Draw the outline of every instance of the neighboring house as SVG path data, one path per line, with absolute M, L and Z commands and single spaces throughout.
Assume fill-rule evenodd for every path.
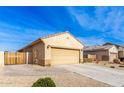
M 31 58 L 30 56 L 29 63 L 32 64 L 37 64 L 45 66 L 48 65 L 66 64 L 70 64 L 81 63 L 83 60 L 83 55 L 82 53 L 84 45 L 71 34 L 68 32 L 62 32 L 64 33 L 60 33 L 48 36 L 44 38 L 41 38 L 33 42 L 27 46 L 19 50 L 19 52 L 28 52 L 33 55 L 32 56 Z
M 84 55 L 88 55 L 88 54 L 92 55 L 96 55 L 96 60 L 101 61 L 106 61 L 113 62 L 113 60 L 118 58 L 118 51 L 116 47 L 117 46 L 111 45 L 106 45 L 104 46 L 93 46 L 85 47 L 84 50 Z
M 124 46 L 119 45 L 108 42 L 109 43 L 102 44 L 105 45 L 115 45 L 117 47 L 118 51 L 118 58 L 122 61 L 124 61 Z

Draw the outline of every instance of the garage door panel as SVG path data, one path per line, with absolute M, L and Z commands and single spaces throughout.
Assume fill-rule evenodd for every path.
M 52 65 L 61 64 L 70 64 L 79 63 L 79 50 L 75 50 L 63 49 L 52 48 L 51 52 L 52 50 L 51 54 L 52 52 L 51 56 L 52 54 Z

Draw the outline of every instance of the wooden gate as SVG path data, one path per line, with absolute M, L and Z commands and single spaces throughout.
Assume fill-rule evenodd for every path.
M 5 52 L 4 55 L 4 59 L 5 65 L 18 64 L 26 64 L 26 53 L 22 52 Z

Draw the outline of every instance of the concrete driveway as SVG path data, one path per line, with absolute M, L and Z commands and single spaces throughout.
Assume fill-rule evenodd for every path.
M 70 71 L 77 73 L 81 75 L 86 76 L 93 79 L 109 84 L 113 86 L 118 86 L 116 87 L 124 86 L 124 72 L 123 70 L 119 70 L 111 68 L 103 67 L 92 64 L 75 64 L 71 65 L 60 65 L 59 67 L 63 68 Z

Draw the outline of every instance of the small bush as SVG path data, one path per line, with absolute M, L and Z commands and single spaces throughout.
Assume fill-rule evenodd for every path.
M 110 66 L 110 68 L 115 68 L 115 66 Z
M 45 78 L 41 78 L 36 81 L 32 86 L 33 87 L 56 87 L 55 83 L 54 82 L 51 78 L 47 77 Z
M 113 62 L 119 64 L 120 63 L 119 59 L 114 59 Z
M 89 58 L 84 58 L 84 62 L 93 62 L 93 59 Z
M 106 63 L 103 64 L 106 65 Z
M 124 67 L 124 65 L 119 65 L 119 67 Z

